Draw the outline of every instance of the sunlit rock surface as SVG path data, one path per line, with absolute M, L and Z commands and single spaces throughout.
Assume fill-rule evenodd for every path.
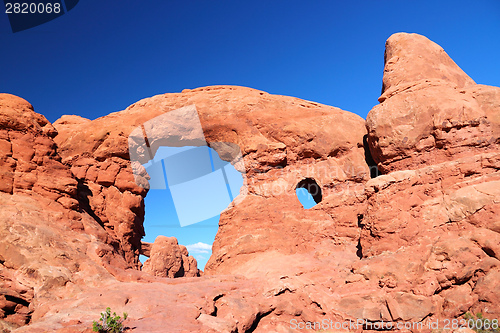
M 500 138 L 500 88 L 477 85 L 434 43 L 416 34 L 395 34 L 387 40 L 382 95 L 366 121 L 347 111 L 291 97 L 271 95 L 248 87 L 214 86 L 155 96 L 139 101 L 124 110 L 92 121 L 76 116 L 64 116 L 52 125 L 26 101 L 13 95 L 0 94 L 0 328 L 6 332 L 90 332 L 92 323 L 107 306 L 118 313 L 127 312 L 129 316 L 125 323 L 134 332 L 277 332 L 306 331 L 304 322 L 339 322 L 358 319 L 373 322 L 422 321 L 424 326 L 438 319 L 458 318 L 466 312 L 481 312 L 487 318 L 500 318 Z M 184 247 L 166 235 L 153 244 L 141 243 L 148 174 L 134 178 L 129 151 L 128 134 L 148 120 L 189 105 L 196 106 L 206 142 L 224 158 L 236 144 L 242 153 L 245 181 L 240 199 L 222 213 L 212 255 L 201 278 Z M 294 192 L 305 179 L 315 180 L 321 192 L 316 206 L 305 210 Z M 153 155 L 160 142 L 161 132 L 150 138 Z M 140 253 L 151 256 L 143 268 L 138 259 Z

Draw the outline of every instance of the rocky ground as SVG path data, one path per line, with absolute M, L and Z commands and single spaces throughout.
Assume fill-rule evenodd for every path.
M 214 86 L 146 98 L 121 111 L 92 121 L 78 116 L 64 116 L 52 125 L 23 98 L 0 93 L 0 332 L 91 332 L 92 323 L 106 307 L 130 314 L 125 323 L 129 332 L 253 332 L 370 331 L 370 323 L 422 323 L 423 327 L 401 328 L 396 331 L 416 332 L 444 328 L 446 321 L 479 311 L 488 319 L 500 318 L 500 88 L 475 84 L 439 46 L 420 35 L 400 33 L 387 39 L 382 94 L 365 121 L 357 115 L 329 106 L 243 87 Z M 154 244 L 142 243 L 147 174 L 134 178 L 127 136 L 147 120 L 189 105 L 196 106 L 207 143 L 223 157 L 230 142 L 241 149 L 246 177 L 240 201 L 222 213 L 212 255 L 204 272 L 197 271 L 196 262 L 175 239 L 160 236 Z M 303 209 L 295 194 L 296 185 L 305 179 L 314 180 L 321 189 L 321 202 L 309 210 Z M 148 138 L 153 152 L 166 141 L 158 130 Z M 362 320 L 364 325 L 335 330 L 334 324 Z M 139 253 L 151 257 L 143 266 L 138 259 Z M 179 138 L 186 146 L 191 143 L 188 135 Z M 429 326 L 439 320 L 439 327 Z

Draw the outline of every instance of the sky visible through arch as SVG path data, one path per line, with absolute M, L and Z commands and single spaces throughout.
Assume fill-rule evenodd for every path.
M 158 235 L 175 236 L 180 244 L 187 246 L 189 253 L 197 259 L 199 268 L 203 269 L 211 254 L 211 247 L 218 229 L 219 215 L 239 194 L 244 181 L 243 176 L 231 163 L 221 159 L 215 150 L 206 146 L 194 147 L 190 146 L 178 147 L 158 147 L 153 160 L 143 164 L 150 177 L 149 182 L 151 187 L 145 199 L 145 219 L 144 226 L 146 235 L 143 241 L 153 242 Z M 143 262 L 147 257 L 141 256 Z
M 457 64 L 478 83 L 500 87 L 500 0 L 443 0 L 401 1 L 397 0 L 325 1 L 201 1 L 112 1 L 86 0 L 80 2 L 66 14 L 52 21 L 28 30 L 12 33 L 6 14 L 0 11 L 0 91 L 17 95 L 31 102 L 36 110 L 52 122 L 65 114 L 75 114 L 92 120 L 122 109 L 143 98 L 184 89 L 219 84 L 247 86 L 275 94 L 292 96 L 338 107 L 365 117 L 380 95 L 383 71 L 384 42 L 392 34 L 398 32 L 412 32 L 421 34 L 441 45 Z M 147 206 L 164 205 L 167 199 L 152 190 L 147 199 Z M 179 232 L 189 234 L 190 229 L 216 224 L 214 220 L 179 228 Z M 189 245 L 195 242 L 178 235 L 181 244 Z M 153 227 L 154 232 L 169 234 L 169 229 Z

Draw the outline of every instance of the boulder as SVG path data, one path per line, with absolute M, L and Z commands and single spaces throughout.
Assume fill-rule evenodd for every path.
M 152 245 L 149 253 L 150 257 L 144 264 L 142 270 L 145 272 L 155 276 L 172 278 L 181 277 L 195 277 L 200 275 L 197 265 L 196 259 L 189 255 L 186 247 L 182 245 L 178 245 L 177 239 L 173 237 L 158 236 Z

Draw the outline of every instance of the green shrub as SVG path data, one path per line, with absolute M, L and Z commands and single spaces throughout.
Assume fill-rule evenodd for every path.
M 122 322 L 127 319 L 127 313 L 123 313 L 123 319 L 114 312 L 111 315 L 111 308 L 107 307 L 105 312 L 101 313 L 101 318 L 98 320 L 101 322 L 93 321 L 93 331 L 101 333 L 121 333 L 124 329 Z
M 468 324 L 467 326 L 476 332 L 481 333 L 500 333 L 500 324 L 498 319 L 491 319 L 483 318 L 482 314 L 478 313 L 475 315 L 468 312 L 464 314 L 464 318 Z

